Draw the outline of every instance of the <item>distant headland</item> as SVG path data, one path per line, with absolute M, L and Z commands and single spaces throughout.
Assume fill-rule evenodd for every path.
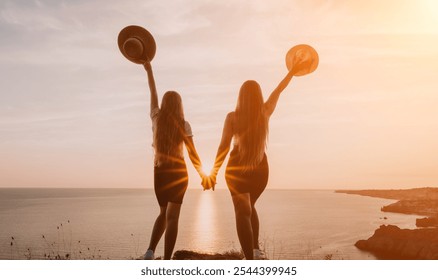
M 337 193 L 353 194 L 381 198 L 398 200 L 397 202 L 382 207 L 380 211 L 407 214 L 414 214 L 427 217 L 416 220 L 417 229 L 401 229 L 393 225 L 382 226 L 375 231 L 374 235 L 367 240 L 360 240 L 354 245 L 360 249 L 374 253 L 378 257 L 384 259 L 438 259 L 438 188 L 426 187 L 428 188 L 420 188 L 401 190 L 336 190 Z

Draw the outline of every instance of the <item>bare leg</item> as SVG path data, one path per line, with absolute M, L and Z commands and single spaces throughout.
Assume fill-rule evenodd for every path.
M 253 234 L 253 248 L 256 249 L 260 249 L 259 246 L 259 221 L 257 212 L 254 204 L 252 204 L 251 217 L 251 223 Z
M 149 250 L 151 250 L 155 252 L 156 248 L 156 247 L 162 236 L 166 228 L 166 207 L 160 207 L 160 213 L 156 219 L 152 232 L 150 242 L 148 249 Z
M 171 259 L 175 244 L 178 232 L 178 225 L 181 206 L 181 204 L 178 204 L 170 202 L 168 204 L 166 216 L 167 228 L 166 227 L 165 240 L 164 258 L 165 260 L 169 260 Z
M 249 193 L 245 193 L 232 196 L 235 211 L 236 223 L 237 232 L 239 240 L 246 259 L 251 261 L 253 258 L 253 233 L 251 223 L 251 208 L 250 197 Z

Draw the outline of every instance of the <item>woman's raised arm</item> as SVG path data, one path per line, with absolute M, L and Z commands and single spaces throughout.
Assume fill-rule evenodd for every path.
M 300 70 L 310 66 L 312 62 L 311 60 L 303 60 L 299 57 L 295 57 L 293 66 L 291 69 L 271 94 L 268 99 L 264 104 L 265 108 L 266 113 L 267 112 L 268 116 L 272 115 L 276 107 L 279 97 L 282 92 L 289 84 L 293 76 L 300 71 Z
M 283 79 L 270 95 L 268 99 L 264 104 L 266 113 L 267 113 L 269 117 L 274 111 L 276 107 L 279 97 L 283 90 L 287 87 L 296 71 L 293 70 L 289 71 L 285 78 L 283 78 Z
M 143 64 L 146 71 L 147 72 L 149 87 L 151 95 L 150 98 L 151 98 L 150 107 L 150 113 L 152 116 L 153 111 L 157 109 L 159 109 L 157 92 L 154 78 L 152 68 L 150 61 L 148 61 Z

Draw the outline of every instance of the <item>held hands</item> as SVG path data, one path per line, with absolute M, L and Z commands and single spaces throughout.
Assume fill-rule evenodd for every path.
M 201 176 L 202 180 L 201 184 L 205 190 L 203 191 L 212 189 L 213 191 L 215 190 L 216 180 L 216 174 L 213 172 L 211 172 L 211 173 L 208 177 L 204 172 Z

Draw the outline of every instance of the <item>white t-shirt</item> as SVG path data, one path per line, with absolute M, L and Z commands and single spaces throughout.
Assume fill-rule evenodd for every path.
M 152 110 L 150 115 L 152 122 L 152 127 L 153 133 L 155 133 L 158 119 L 158 115 L 159 115 L 160 110 L 158 107 Z M 184 127 L 185 131 L 185 136 L 188 137 L 193 137 L 193 135 L 191 127 L 189 123 L 190 122 L 185 121 Z M 181 144 L 180 151 L 180 157 L 183 158 L 183 153 L 182 146 Z M 155 158 L 155 165 L 158 166 L 159 164 L 159 162 L 156 155 Z M 155 146 L 155 145 L 154 141 L 152 145 Z M 152 138 L 155 139 L 155 137 Z

